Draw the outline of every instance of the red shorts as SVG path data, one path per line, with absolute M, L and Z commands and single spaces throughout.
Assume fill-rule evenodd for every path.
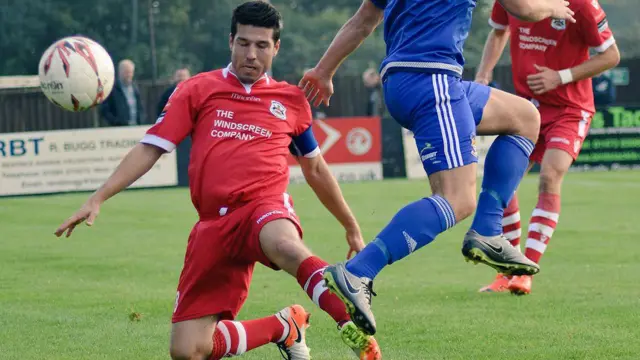
M 539 139 L 530 157 L 530 160 L 540 164 L 546 150 L 551 148 L 563 150 L 572 156 L 574 160 L 578 157 L 580 151 L 584 140 L 588 132 L 593 114 L 589 112 L 577 109 L 555 107 L 540 105 L 539 110 L 541 117 L 541 126 Z
M 183 267 L 179 281 L 172 320 L 173 323 L 214 315 L 218 315 L 223 319 L 234 319 L 246 299 L 255 263 L 259 262 L 274 269 L 278 268 L 271 263 L 262 250 L 259 240 L 259 234 L 263 226 L 271 221 L 284 218 L 293 221 L 302 238 L 302 230 L 298 218 L 293 209 L 293 203 L 288 194 L 248 202 L 236 208 L 222 208 L 219 215 L 214 218 L 200 219 L 193 228 L 189 237 Z

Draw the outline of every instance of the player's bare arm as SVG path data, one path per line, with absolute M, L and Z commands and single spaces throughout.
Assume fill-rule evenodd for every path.
M 362 43 L 375 29 L 380 24 L 383 19 L 383 11 L 377 7 L 369 0 L 364 0 L 357 12 L 344 24 L 335 37 L 327 50 L 314 68 L 306 72 L 299 84 L 307 96 L 307 99 L 316 107 L 323 103 L 329 106 L 330 102 L 330 98 L 333 94 L 333 87 L 332 78 L 339 67 L 346 58 L 359 47 Z
M 535 65 L 538 73 L 527 76 L 527 83 L 531 90 L 537 95 L 542 94 L 569 83 L 590 78 L 595 76 L 618 65 L 620 58 L 620 54 L 617 45 L 613 44 L 603 52 L 595 55 L 580 65 L 567 69 L 555 70 L 543 66 Z
M 66 232 L 66 237 L 70 236 L 76 226 L 80 224 L 86 220 L 88 226 L 91 226 L 98 215 L 101 204 L 116 194 L 125 189 L 149 171 L 165 151 L 162 149 L 153 145 L 139 143 L 128 153 L 113 173 L 101 187 L 93 193 L 82 207 L 73 215 L 60 225 L 60 227 L 55 231 L 55 235 L 59 237 Z
M 346 236 L 350 249 L 347 258 L 349 258 L 354 251 L 358 252 L 364 248 L 364 244 L 359 225 L 356 219 L 343 196 L 337 180 L 335 179 L 322 155 L 319 155 L 312 158 L 302 157 L 296 157 L 299 163 L 304 176 L 307 182 L 321 202 L 342 225 L 346 231 Z
M 484 48 L 482 58 L 475 77 L 475 81 L 482 84 L 487 85 L 491 82 L 493 75 L 493 71 L 499 60 L 509 39 L 510 33 L 509 28 L 504 29 L 492 29 L 487 38 Z
M 576 21 L 573 16 L 575 14 L 569 7 L 569 1 L 561 0 L 498 0 L 508 12 L 524 21 L 536 22 L 551 17 L 557 19 L 565 19 L 575 23 Z

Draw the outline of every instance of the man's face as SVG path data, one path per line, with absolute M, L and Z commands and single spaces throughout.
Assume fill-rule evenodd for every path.
M 132 83 L 132 82 L 134 75 L 134 66 L 131 66 L 133 65 L 126 63 L 124 63 L 120 66 L 119 71 L 119 75 L 121 82 L 127 85 Z
M 175 83 L 179 83 L 190 78 L 190 73 L 188 69 L 177 69 L 174 75 L 174 79 Z
M 232 65 L 235 72 L 239 79 L 245 83 L 252 83 L 256 81 L 267 71 L 271 68 L 273 59 L 278 53 L 280 42 L 274 43 L 273 38 L 273 29 L 238 24 L 235 37 L 230 37 L 230 46 L 232 53 Z

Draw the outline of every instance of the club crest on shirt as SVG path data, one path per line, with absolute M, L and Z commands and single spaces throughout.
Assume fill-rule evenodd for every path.
M 285 106 L 281 103 L 277 101 L 273 100 L 271 102 L 270 111 L 273 115 L 282 120 L 286 120 L 286 112 L 287 110 Z
M 565 30 L 566 28 L 566 20 L 564 19 L 552 19 L 551 24 L 552 28 L 556 29 L 557 30 Z

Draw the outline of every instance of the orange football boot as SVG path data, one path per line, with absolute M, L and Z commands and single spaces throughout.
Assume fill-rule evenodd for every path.
M 289 331 L 285 340 L 277 344 L 284 359 L 289 360 L 311 360 L 310 351 L 306 344 L 306 329 L 310 326 L 309 323 L 310 314 L 300 305 L 292 305 L 280 311 L 275 315 L 284 323 L 288 323 Z
M 532 285 L 532 276 L 528 275 L 523 275 L 521 276 L 514 276 L 509 283 L 508 287 L 512 294 L 519 295 L 525 295 L 530 294 Z
M 479 292 L 504 292 L 509 291 L 509 284 L 512 277 L 498 273 L 495 278 L 494 282 L 480 289 L 479 288 Z

